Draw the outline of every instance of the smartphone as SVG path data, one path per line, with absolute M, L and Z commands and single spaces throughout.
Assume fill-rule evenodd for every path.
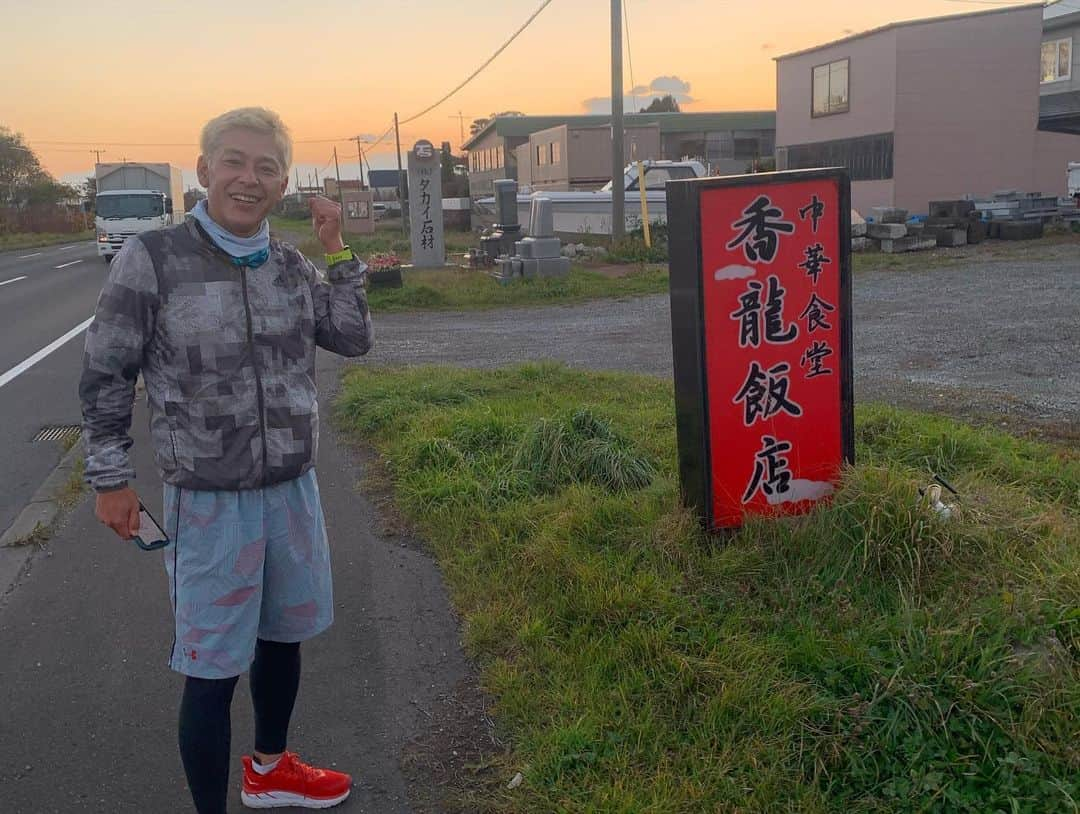
M 146 508 L 140 502 L 139 523 L 138 534 L 131 539 L 144 551 L 156 550 L 168 546 L 171 541 L 168 536 Z

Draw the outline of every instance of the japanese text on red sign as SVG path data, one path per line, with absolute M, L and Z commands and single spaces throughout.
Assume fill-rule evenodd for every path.
M 713 519 L 716 526 L 739 525 L 746 514 L 775 514 L 802 511 L 834 490 L 842 460 L 840 352 L 840 203 L 837 182 L 825 179 L 755 186 L 727 187 L 703 190 L 701 200 L 703 280 Z

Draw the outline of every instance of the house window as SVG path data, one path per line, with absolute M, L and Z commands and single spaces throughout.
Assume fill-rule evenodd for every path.
M 550 163 L 554 165 L 561 163 L 561 145 L 555 141 L 549 144 Z
M 536 145 L 535 151 L 536 155 L 536 166 L 543 166 L 545 163 L 545 152 L 544 145 Z
M 849 58 L 822 65 L 812 68 L 812 117 L 848 112 L 849 108 Z
M 1047 83 L 1071 79 L 1072 43 L 1071 37 L 1042 43 L 1041 58 L 1041 83 Z

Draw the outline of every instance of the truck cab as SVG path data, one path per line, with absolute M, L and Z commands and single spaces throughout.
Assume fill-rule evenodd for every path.
M 146 189 L 126 189 L 99 192 L 96 197 L 96 215 L 95 219 L 98 253 L 108 263 L 128 238 L 145 231 L 164 227 L 172 223 L 173 201 L 162 192 Z

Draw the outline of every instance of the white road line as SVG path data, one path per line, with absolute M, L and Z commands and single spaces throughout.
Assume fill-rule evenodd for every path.
M 58 250 L 61 251 L 65 251 L 74 248 L 76 248 L 78 244 L 72 244 L 74 245 L 64 246 L 59 248 Z
M 94 317 L 92 316 L 69 331 L 22 362 L 0 375 L 0 387 L 4 386 L 72 339 L 86 330 L 93 321 Z
M 36 252 L 34 253 L 21 256 L 20 256 L 16 259 L 25 259 L 41 255 L 43 253 L 41 252 Z
M 83 260 L 79 260 L 73 261 L 63 264 L 54 267 L 54 269 L 60 269 L 64 268 L 83 262 Z
M 22 280 L 28 278 L 24 275 L 25 276 L 21 276 L 3 281 L 0 281 L 0 286 L 2 286 Z

